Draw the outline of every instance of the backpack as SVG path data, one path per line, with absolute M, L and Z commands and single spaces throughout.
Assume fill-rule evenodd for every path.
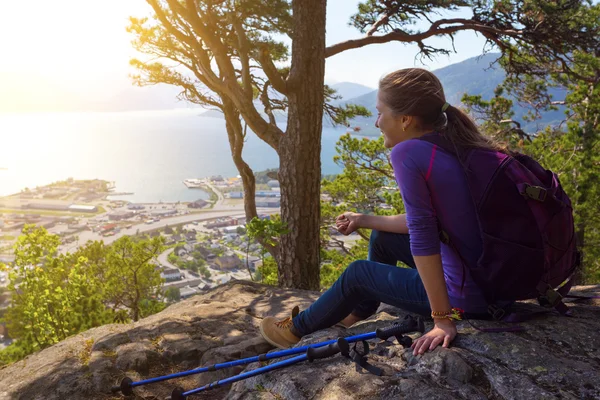
M 562 300 L 571 287 L 571 277 L 580 263 L 580 257 L 576 245 L 573 211 L 570 199 L 561 186 L 558 176 L 551 171 L 545 169 L 531 157 L 518 153 L 507 154 L 497 151 L 479 148 L 457 149 L 440 134 L 423 136 L 419 139 L 427 141 L 456 156 L 463 165 L 472 199 L 475 205 L 482 241 L 483 251 L 475 267 L 468 267 L 474 281 L 482 291 L 489 306 L 488 310 L 496 320 L 502 320 L 507 312 L 496 303 L 537 298 L 542 306 L 555 308 L 563 313 L 569 312 Z M 442 241 L 451 245 L 448 237 L 441 226 L 440 236 Z M 563 284 L 559 290 L 554 289 Z

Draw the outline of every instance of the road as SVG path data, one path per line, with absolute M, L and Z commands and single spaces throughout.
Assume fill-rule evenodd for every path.
M 208 187 L 215 192 L 218 198 L 216 204 L 215 202 L 215 207 L 221 207 L 224 201 L 224 196 L 222 192 L 213 185 L 212 185 L 208 179 L 205 182 Z
M 174 248 L 169 248 L 158 256 L 157 258 L 160 265 L 170 268 L 174 268 L 177 269 L 178 267 L 168 261 L 168 257 L 174 250 Z
M 158 256 L 158 260 L 161 265 L 170 268 L 178 269 L 183 276 L 182 280 L 165 283 L 165 287 L 176 285 L 180 287 L 181 283 L 198 280 L 201 277 L 192 275 L 189 271 L 180 268 L 168 261 L 168 257 L 174 250 L 174 248 L 169 248 Z M 240 255 L 244 263 L 243 264 L 238 271 L 234 272 L 228 271 L 224 274 L 219 270 L 212 269 L 209 265 L 207 268 L 211 273 L 211 277 L 215 280 L 222 276 L 227 275 L 231 278 L 243 280 L 252 280 L 246 269 L 245 261 L 246 253 L 229 248 L 228 250 Z M 212 287 L 218 284 L 218 283 L 214 281 L 208 285 Z M 209 283 L 205 280 L 202 280 L 206 283 Z
M 190 214 L 168 218 L 164 218 L 157 222 L 151 224 L 141 223 L 134 225 L 128 229 L 122 229 L 117 235 L 105 237 L 96 232 L 84 231 L 79 233 L 79 244 L 85 244 L 88 240 L 97 241 L 104 241 L 105 244 L 109 244 L 115 241 L 122 236 L 128 235 L 132 236 L 139 233 L 143 233 L 159 229 L 164 229 L 167 225 L 171 226 L 188 223 L 195 221 L 205 221 L 230 216 L 234 218 L 245 217 L 245 213 L 241 210 L 229 210 L 227 211 L 209 211 L 202 213 L 198 213 Z M 281 212 L 278 208 L 262 208 L 257 210 L 261 214 L 272 214 Z M 69 247 L 69 250 L 76 248 L 77 245 Z

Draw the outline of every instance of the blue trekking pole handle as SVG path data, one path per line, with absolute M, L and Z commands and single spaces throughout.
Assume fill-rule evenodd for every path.
M 255 376 L 267 373 L 271 371 L 293 365 L 306 360 L 312 362 L 313 360 L 327 358 L 341 352 L 346 357 L 349 353 L 349 344 L 344 338 L 339 338 L 326 346 L 314 347 L 308 348 L 305 354 L 288 359 L 247 372 L 236 375 L 232 377 L 216 381 L 196 389 L 185 392 L 180 388 L 175 388 L 170 396 L 166 400 L 183 400 L 192 395 L 205 391 L 210 390 L 232 383 Z
M 212 372 L 223 369 L 260 361 L 267 361 L 272 359 L 305 353 L 310 348 L 317 348 L 329 345 L 338 341 L 336 339 L 284 350 L 263 354 L 229 362 L 221 363 L 172 374 L 134 382 L 129 377 L 124 377 L 119 384 L 111 388 L 112 393 L 122 392 L 125 395 L 132 395 L 135 387 L 207 372 Z M 401 337 L 402 334 L 417 331 L 424 332 L 423 322 L 420 318 L 414 319 L 408 315 L 402 323 L 393 325 L 392 327 L 385 329 L 378 329 L 377 331 L 353 336 L 344 339 L 349 343 L 357 342 L 378 338 L 385 340 L 392 336 Z M 410 347 L 410 338 L 406 337 L 402 337 L 403 342 L 398 342 L 405 347 Z

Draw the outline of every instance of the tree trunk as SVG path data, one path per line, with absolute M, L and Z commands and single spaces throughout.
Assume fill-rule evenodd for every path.
M 244 198 L 244 206 L 246 218 L 248 222 L 252 219 L 257 216 L 255 197 L 255 178 L 252 170 L 242 157 L 242 153 L 244 141 L 244 133 L 241 122 L 239 113 L 232 102 L 222 95 L 223 103 L 223 110 L 226 123 L 226 128 L 233 160 L 242 179 Z
M 132 318 L 134 322 L 139 320 L 140 310 L 139 311 L 140 294 L 138 285 L 137 280 L 137 271 L 135 271 L 133 277 L 134 284 L 135 290 L 135 295 L 133 303 L 132 312 L 133 313 Z
M 288 83 L 289 95 L 288 123 L 286 132 L 281 139 L 279 147 L 280 166 L 279 177 L 281 189 L 281 217 L 290 232 L 282 235 L 278 261 L 280 286 L 314 290 L 319 290 L 319 236 L 321 164 L 320 160 L 323 108 L 324 96 L 326 0 L 294 0 L 292 4 L 294 24 L 293 29 L 292 60 Z

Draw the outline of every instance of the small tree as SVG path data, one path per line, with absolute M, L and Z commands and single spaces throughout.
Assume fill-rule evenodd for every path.
M 180 301 L 180 288 L 171 286 L 166 290 L 165 295 L 166 298 L 169 303 L 172 303 Z
M 142 302 L 156 302 L 162 291 L 163 280 L 157 267 L 153 262 L 164 249 L 164 240 L 161 236 L 136 242 L 127 236 L 123 236 L 112 244 L 106 257 L 106 274 L 107 278 L 106 293 L 108 299 L 115 309 L 123 306 L 129 309 L 131 318 L 135 321 L 140 320 Z
M 113 313 L 102 304 L 102 289 L 99 279 L 87 266 L 88 260 L 77 255 L 59 255 L 57 251 L 60 241 L 57 235 L 50 234 L 43 228 L 26 224 L 14 247 L 15 257 L 14 267 L 10 270 L 8 289 L 11 293 L 11 304 L 6 313 L 5 318 L 11 336 L 17 340 L 15 344 L 0 356 L 0 361 L 5 363 L 15 361 L 32 352 L 46 348 L 78 332 L 113 321 Z

